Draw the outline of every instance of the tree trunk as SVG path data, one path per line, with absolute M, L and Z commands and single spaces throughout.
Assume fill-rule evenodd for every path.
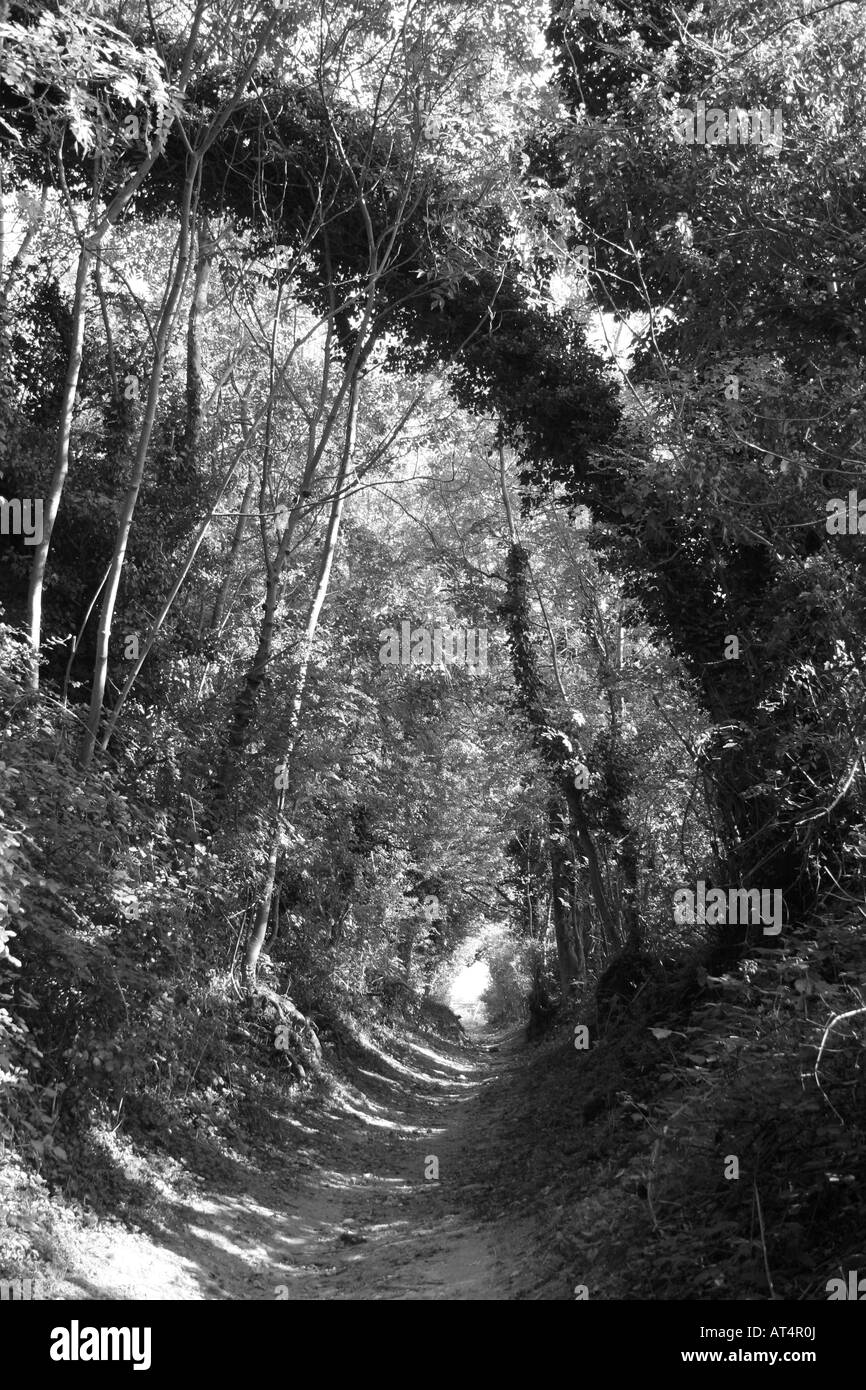
M 27 685 L 34 693 L 39 687 L 39 661 L 41 645 L 42 607 L 45 574 L 52 535 L 69 466 L 72 425 L 83 353 L 88 282 L 94 252 L 85 240 L 79 254 L 73 305 L 71 342 L 63 393 L 53 474 L 49 485 L 40 542 L 34 549 L 28 586 L 27 617 L 30 651 Z
M 100 744 L 101 752 L 106 751 L 112 737 L 122 709 L 133 685 L 180 590 L 193 564 L 199 549 L 210 527 L 214 512 L 229 485 L 238 461 L 236 460 L 223 480 L 220 488 L 190 547 L 186 559 L 174 584 L 147 636 L 145 643 L 116 701 Z
M 563 785 L 574 829 L 576 843 L 586 863 L 590 889 L 599 918 L 603 937 L 610 952 L 618 950 L 621 944 L 620 933 L 613 913 L 610 907 L 589 820 L 583 808 L 582 797 L 575 789 L 570 774 L 566 774 Z
M 233 776 L 238 757 L 245 745 L 249 727 L 252 721 L 259 692 L 269 667 L 276 628 L 276 615 L 280 594 L 280 583 L 285 557 L 282 547 L 268 574 L 256 652 L 244 676 L 242 684 L 234 703 L 230 728 L 218 771 L 211 788 L 211 797 L 207 815 L 209 829 L 214 830 L 223 818 L 233 782 Z
M 82 743 L 81 764 L 86 769 L 91 763 L 98 736 L 109 663 L 109 648 L 115 607 L 134 514 L 141 488 L 161 390 L 162 376 L 178 305 L 186 281 L 190 263 L 193 215 L 192 208 L 200 159 L 196 156 L 187 172 L 181 215 L 177 263 L 172 283 L 161 313 L 156 335 L 153 361 L 144 413 L 130 480 L 117 531 L 109 576 L 101 608 L 87 729 Z
M 567 997 L 569 987 L 574 980 L 581 978 L 580 962 L 576 953 L 573 936 L 570 906 L 572 897 L 569 881 L 569 868 L 564 844 L 566 829 L 558 798 L 552 797 L 548 803 L 549 851 L 551 871 L 551 901 L 555 935 L 560 986 L 563 999 Z
M 574 860 L 574 846 L 572 846 L 573 855 L 572 872 L 572 919 L 581 980 L 586 981 L 588 977 L 588 967 L 589 963 L 587 945 L 591 946 L 591 935 L 589 919 L 589 904 L 585 893 L 581 893 L 581 887 Z
M 251 466 L 248 470 L 248 478 L 234 532 L 226 560 L 226 569 L 214 605 L 209 624 L 210 630 L 219 634 L 222 624 L 232 578 L 243 538 L 244 528 L 249 516 L 255 483 L 253 472 Z
M 254 922 L 245 950 L 243 966 L 244 983 L 248 989 L 255 989 L 257 963 L 265 937 L 283 834 L 283 809 L 288 788 L 284 782 L 290 780 L 290 767 L 296 744 L 307 677 L 318 623 L 329 585 L 333 562 L 337 546 L 345 497 L 345 478 L 355 449 L 358 400 L 358 379 L 356 374 L 351 382 L 345 441 L 326 533 L 317 581 L 301 644 L 300 660 L 289 717 L 288 731 L 281 764 L 288 772 L 278 792 L 266 871 Z
M 619 947 L 619 932 L 609 905 L 593 836 L 581 793 L 574 786 L 576 764 L 580 759 L 580 748 L 575 749 L 573 733 L 556 727 L 556 715 L 549 707 L 550 697 L 541 679 L 529 622 L 526 578 L 528 567 L 526 552 L 518 543 L 512 543 L 507 557 L 508 595 L 501 609 L 508 628 L 514 676 L 518 698 L 538 752 L 548 771 L 551 787 L 565 796 L 576 842 L 586 863 L 589 884 L 608 948 L 613 951 Z
M 273 562 L 266 557 L 267 575 L 265 599 L 256 652 L 235 698 L 230 719 L 229 730 L 216 775 L 212 783 L 207 825 L 213 830 L 222 819 L 233 779 L 234 767 L 245 746 L 260 690 L 270 664 L 279 596 L 279 585 L 297 525 L 303 513 L 325 449 L 336 425 L 340 406 L 348 393 L 349 409 L 347 428 L 351 433 L 351 447 L 353 451 L 359 373 L 376 340 L 371 336 L 365 345 L 354 350 L 326 418 L 317 442 L 315 436 L 317 421 L 324 409 L 330 347 L 325 347 L 326 367 L 323 377 L 318 417 L 310 422 L 306 463 L 297 498 L 290 511 L 285 531 Z M 261 512 L 266 499 L 267 473 L 264 469 L 260 487 Z M 343 479 L 348 462 L 344 444 L 343 461 L 338 478 Z M 343 504 L 341 480 L 338 484 L 339 512 Z
M 198 230 L 198 253 L 196 262 L 194 287 L 188 318 L 187 347 L 186 417 L 182 449 L 186 463 L 192 468 L 196 463 L 204 417 L 202 383 L 201 321 L 206 311 L 208 289 L 216 247 L 216 243 L 205 220 Z

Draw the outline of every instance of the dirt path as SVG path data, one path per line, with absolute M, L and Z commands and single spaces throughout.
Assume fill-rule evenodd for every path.
M 42 1297 L 59 1298 L 366 1300 L 394 1299 L 505 1300 L 519 1296 L 529 1232 L 526 1222 L 490 1213 L 488 1183 L 478 1183 L 479 1169 L 494 1171 L 505 1125 L 511 1074 L 523 1064 L 518 1036 L 480 1038 L 467 1048 L 409 1040 L 382 1050 L 370 1047 L 352 1083 L 340 1082 L 324 1102 L 287 1109 L 278 1119 L 284 1130 L 282 1166 L 261 1169 L 252 1164 L 239 1168 L 236 1182 L 214 1186 L 198 1177 L 181 1194 L 168 1183 L 147 1230 L 137 1234 L 114 1222 L 96 1222 L 89 1230 L 65 1233 L 63 1263 L 58 1263 L 57 1240 Z

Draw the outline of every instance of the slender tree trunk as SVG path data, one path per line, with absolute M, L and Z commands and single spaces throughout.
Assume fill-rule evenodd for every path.
M 577 845 L 586 863 L 590 888 L 600 921 L 603 937 L 610 952 L 617 950 L 621 944 L 620 932 L 609 903 L 595 843 L 588 818 L 583 808 L 582 797 L 575 789 L 570 774 L 565 774 L 563 788 L 568 804 Z
M 86 769 L 92 761 L 99 732 L 109 661 L 109 649 L 114 613 L 134 515 L 141 488 L 160 396 L 163 372 L 179 301 L 185 285 L 190 265 L 193 215 L 192 207 L 201 159 L 196 155 L 188 169 L 181 212 L 177 262 L 173 279 L 161 312 L 155 340 L 154 356 L 142 422 L 129 484 L 120 517 L 108 580 L 101 608 L 87 729 L 82 743 L 81 764 Z
M 588 903 L 586 897 L 582 892 L 579 877 L 577 873 L 573 845 L 572 846 L 571 885 L 572 889 L 572 917 L 575 944 L 579 965 L 580 980 L 586 981 L 588 974 L 587 944 L 591 941 L 588 930 Z
M 247 988 L 254 989 L 258 960 L 265 937 L 275 883 L 283 832 L 283 812 L 292 759 L 296 744 L 306 684 L 318 622 L 328 589 L 334 557 L 338 542 L 345 495 L 345 478 L 355 449 L 359 382 L 356 374 L 351 382 L 345 442 L 334 491 L 334 495 L 316 585 L 301 644 L 299 664 L 289 716 L 287 737 L 281 764 L 286 774 L 277 796 L 268 859 L 256 914 L 244 952 L 243 975 Z
M 188 465 L 195 466 L 204 418 L 202 382 L 201 322 L 206 310 L 208 289 L 216 247 L 216 243 L 205 220 L 198 229 L 198 251 L 196 263 L 194 288 L 188 318 L 187 352 L 186 412 L 183 452 Z
M 569 874 L 564 842 L 567 832 L 558 798 L 552 796 L 548 804 L 549 852 L 551 871 L 551 902 L 557 953 L 558 970 L 562 997 L 566 998 L 570 984 L 581 977 L 580 962 L 576 953 L 572 931 L 570 907 L 572 896 L 569 890 Z
M 324 409 L 330 349 L 326 344 L 326 367 L 323 377 L 317 416 L 310 422 L 306 463 L 297 498 L 291 509 L 285 531 L 273 562 L 268 560 L 266 551 L 267 578 L 263 613 L 255 655 L 245 674 L 233 705 L 228 734 L 217 773 L 212 783 L 208 822 L 210 829 L 215 829 L 223 815 L 233 779 L 233 770 L 245 745 L 261 687 L 270 665 L 282 573 L 291 548 L 294 533 L 303 513 L 325 449 L 337 423 L 340 406 L 348 393 L 349 413 L 353 449 L 359 373 L 376 340 L 372 336 L 363 347 L 358 346 L 352 354 L 317 441 L 314 434 Z M 263 471 L 260 496 L 263 511 L 267 492 L 267 474 Z M 343 462 L 348 465 L 344 445 Z
M 282 544 L 278 555 L 268 572 L 263 610 L 255 655 L 244 675 L 241 687 L 234 702 L 230 727 L 217 774 L 212 785 L 207 821 L 209 828 L 214 830 L 223 817 L 233 783 L 237 760 L 245 745 L 249 728 L 252 722 L 260 689 L 265 679 L 270 663 L 276 626 L 276 616 L 280 594 L 280 583 L 285 560 Z
M 71 342 L 63 394 L 53 472 L 46 499 L 41 540 L 34 550 L 29 580 L 27 607 L 27 619 L 30 649 L 30 658 L 27 682 L 29 690 L 36 691 L 39 687 L 39 661 L 41 645 L 42 607 L 45 574 L 52 535 L 69 466 L 72 426 L 83 354 L 88 283 L 94 252 L 85 240 L 79 254 L 71 322 Z
M 112 712 L 100 744 L 101 752 L 106 750 L 112 737 L 122 709 L 133 685 L 180 590 L 192 566 L 199 549 L 209 529 L 215 511 L 230 482 L 237 464 L 237 459 L 223 480 L 219 492 L 213 501 L 207 515 L 201 523 L 197 534 L 192 543 L 180 572 L 166 599 L 158 616 L 150 630 L 144 645 L 120 693 Z
M 244 529 L 249 516 L 255 484 L 254 475 L 251 466 L 248 471 L 248 477 L 234 531 L 226 560 L 226 567 L 209 622 L 209 629 L 213 632 L 219 633 L 222 623 L 232 579 L 243 539 Z
M 624 645 L 624 630 L 621 606 L 615 623 L 612 662 L 608 662 L 604 640 L 600 633 L 595 639 L 601 662 L 602 678 L 607 687 L 610 711 L 610 754 L 612 761 L 619 762 L 617 783 L 624 788 L 615 809 L 621 832 L 618 848 L 618 871 L 623 920 L 626 938 L 631 948 L 636 950 L 640 948 L 641 924 L 638 897 L 638 838 L 632 822 L 629 795 L 632 773 L 628 770 L 628 780 L 624 783 L 622 774 L 627 770 L 619 755 L 623 718 L 622 676 Z M 599 622 L 601 617 L 596 604 L 596 612 Z
M 552 702 L 541 678 L 529 623 L 527 587 L 527 557 L 524 548 L 516 543 L 511 545 L 507 559 L 508 594 L 502 609 L 508 627 L 514 676 L 518 697 L 538 752 L 547 768 L 552 787 L 565 796 L 574 830 L 574 837 L 587 866 L 588 880 L 608 949 L 615 950 L 619 944 L 619 932 L 610 908 L 589 819 L 584 808 L 582 794 L 574 787 L 576 762 L 580 760 L 580 749 L 575 750 L 573 731 L 567 735 L 563 729 L 556 727 L 556 714 L 550 707 Z

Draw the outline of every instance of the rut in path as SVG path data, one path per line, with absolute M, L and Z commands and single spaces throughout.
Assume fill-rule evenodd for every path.
M 314 1210 L 304 1204 L 286 1234 L 297 1243 L 287 1261 L 288 1298 L 449 1299 L 509 1299 L 517 1243 L 513 1234 L 472 1215 L 473 1198 L 483 1186 L 475 1181 L 480 1150 L 498 1144 L 499 1100 L 506 1091 L 511 1053 L 490 1053 L 481 1044 L 465 1050 L 414 1043 L 406 1043 L 403 1060 L 381 1059 L 392 1075 L 369 1075 L 368 1109 L 356 1114 L 354 1127 L 342 1134 L 339 1166 L 315 1177 L 317 1191 L 308 1191 Z M 429 1180 L 424 1173 L 434 1171 L 433 1160 L 438 1164 L 439 1180 Z M 333 1223 L 336 1214 L 340 1230 L 334 1250 Z
M 510 1082 L 524 1060 L 518 1035 L 481 1035 L 468 1047 L 408 1038 L 384 1051 L 369 1049 L 351 1083 L 341 1081 L 327 1101 L 287 1109 L 278 1120 L 283 1132 L 281 1166 L 239 1165 L 231 1183 L 195 1179 L 183 1195 L 169 1186 L 147 1231 L 137 1235 L 111 1224 L 98 1224 L 72 1251 L 68 1270 L 56 1269 L 52 1298 L 100 1298 L 352 1300 L 507 1300 L 519 1295 L 529 1234 L 526 1224 L 501 1213 L 490 1220 L 484 1208 L 508 1109 Z M 424 1176 L 438 1160 L 439 1181 Z M 480 1167 L 489 1175 L 486 1183 L 478 1181 Z

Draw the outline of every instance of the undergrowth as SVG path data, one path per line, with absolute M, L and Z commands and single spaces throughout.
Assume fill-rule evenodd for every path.
M 684 1005 L 681 992 L 656 981 L 619 1012 L 587 1051 L 574 1048 L 571 1019 L 567 1042 L 559 1032 L 539 1048 L 521 1121 L 539 1133 L 532 1183 L 547 1189 L 544 1206 L 531 1195 L 549 1250 L 542 1296 L 641 1300 L 824 1299 L 828 1280 L 864 1265 L 862 1184 L 866 1167 L 866 1006 L 866 955 L 853 917 L 821 923 L 820 943 L 804 934 L 781 950 L 757 950 L 723 977 L 705 976 L 700 993 Z

